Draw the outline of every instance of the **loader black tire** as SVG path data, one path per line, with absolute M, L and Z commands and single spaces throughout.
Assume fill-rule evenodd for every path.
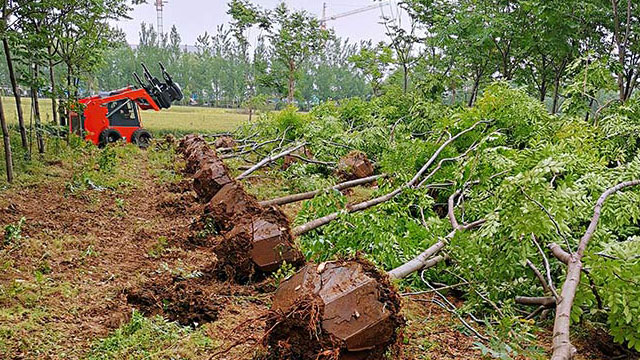
M 150 145 L 152 137 L 151 133 L 145 129 L 141 129 L 143 128 L 137 130 L 132 134 L 131 139 L 132 143 L 136 144 L 138 146 L 143 149 L 147 148 Z
M 105 129 L 100 133 L 99 138 L 99 147 L 101 147 L 102 148 L 111 143 L 114 143 L 121 140 L 122 136 L 120 132 L 114 129 Z

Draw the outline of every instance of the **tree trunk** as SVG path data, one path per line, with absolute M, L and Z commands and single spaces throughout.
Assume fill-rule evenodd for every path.
M 72 80 L 72 71 L 71 66 L 67 64 L 67 74 L 66 78 L 67 84 L 67 95 L 69 101 L 71 96 Z M 60 118 L 60 125 L 63 126 L 68 126 L 66 117 L 62 116 Z
M 49 66 L 49 77 L 51 88 L 52 113 L 53 114 L 52 123 L 58 124 L 58 112 L 56 100 L 56 88 L 54 68 L 53 62 L 51 58 L 52 54 L 52 50 L 49 46 L 49 58 L 48 62 Z
M 5 159 L 7 180 L 9 183 L 13 183 L 13 167 L 11 146 L 9 133 L 5 117 L 2 101 L 0 97 L 0 125 L 2 129 L 3 138 L 4 146 Z
M 405 94 L 407 93 L 408 89 L 408 67 L 406 63 L 403 63 L 403 90 Z
M 28 145 L 26 132 L 22 110 L 21 106 L 21 102 L 20 95 L 17 83 L 13 66 L 13 62 L 11 57 L 10 50 L 7 38 L 5 36 L 2 40 L 9 73 L 11 83 L 13 92 L 15 98 L 17 113 L 20 135 L 23 148 L 27 149 Z
M 447 241 L 451 239 L 455 235 L 456 231 L 455 228 L 450 234 L 446 236 L 447 240 L 440 240 L 420 254 L 408 262 L 388 272 L 389 277 L 393 280 L 398 279 L 402 279 L 413 273 L 426 267 L 429 265 L 429 260 L 445 246 Z
M 554 88 L 553 101 L 551 113 L 556 114 L 558 110 L 559 95 L 560 81 L 560 76 L 556 75 L 556 79 L 554 81 Z
M 294 99 L 295 87 L 295 65 L 294 63 L 291 59 L 289 62 L 289 66 L 288 87 L 288 100 L 289 104 L 293 104 Z
M 477 97 L 480 81 L 482 76 L 482 72 L 476 72 L 476 75 L 474 79 L 474 82 L 470 96 L 469 102 L 468 103 L 468 107 L 472 107 Z
M 594 99 L 592 98 L 591 98 L 589 103 L 588 110 L 586 112 L 584 121 L 587 122 L 589 121 L 590 115 L 593 109 L 592 108 L 594 103 Z
M 559 103 L 560 89 L 560 84 L 568 62 L 568 55 L 563 60 L 559 67 L 560 68 L 554 68 L 556 72 L 554 76 L 554 89 L 553 98 L 552 111 L 551 109 L 552 114 L 556 114 L 558 110 Z
M 41 119 L 40 109 L 39 102 L 38 94 L 38 90 L 35 86 L 31 88 L 32 98 L 32 104 L 34 113 L 36 133 L 36 137 L 38 149 L 39 154 L 43 154 L 45 149 L 44 146 L 44 141 L 42 136 Z M 34 64 L 34 80 L 38 78 L 38 66 Z
M 235 180 L 240 180 L 246 177 L 255 171 L 259 169 L 265 165 L 272 162 L 293 152 L 308 144 L 306 142 L 292 147 L 276 155 L 270 155 L 263 159 L 255 165 L 238 176 Z
M 557 306 L 553 334 L 553 349 L 552 360 L 568 360 L 572 359 L 576 351 L 570 340 L 570 317 L 572 307 L 580 280 L 582 265 L 581 261 L 584 255 L 585 250 L 595 231 L 600 217 L 602 208 L 607 198 L 618 191 L 628 187 L 640 185 L 640 180 L 634 180 L 617 184 L 617 185 L 606 190 L 599 198 L 594 208 L 592 219 L 586 231 L 580 240 L 577 251 L 573 254 L 569 254 L 556 246 L 553 252 L 562 262 L 567 261 L 567 273 L 565 282 L 563 284 L 560 298 L 561 300 Z
M 269 200 L 261 201 L 260 205 L 265 207 L 275 205 L 282 205 L 300 201 L 313 198 L 320 193 L 326 192 L 330 190 L 338 190 L 338 191 L 346 189 L 360 185 L 369 183 L 381 178 L 386 177 L 386 174 L 380 175 L 374 175 L 369 177 L 363 178 L 358 179 L 337 184 L 327 189 L 323 189 L 296 194 L 281 197 Z
M 539 91 L 540 99 L 539 97 L 540 102 L 544 103 L 546 98 L 547 88 L 547 81 L 543 76 L 543 78 L 541 81 L 541 85 Z

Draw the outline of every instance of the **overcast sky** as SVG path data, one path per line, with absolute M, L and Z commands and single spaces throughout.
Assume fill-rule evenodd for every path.
M 193 45 L 198 35 L 205 32 L 214 33 L 217 26 L 221 24 L 227 24 L 230 19 L 226 13 L 227 9 L 227 0 L 167 0 L 164 9 L 164 31 L 168 32 L 172 25 L 176 25 L 182 37 L 183 44 Z M 348 38 L 353 42 L 372 39 L 374 42 L 386 40 L 384 26 L 379 23 L 382 12 L 387 16 L 391 13 L 391 6 L 385 6 L 381 9 L 376 9 L 328 22 L 327 26 L 334 29 L 339 37 Z M 284 0 L 288 6 L 297 9 L 303 9 L 319 17 L 322 12 L 323 2 L 327 2 L 327 16 L 339 14 L 358 9 L 374 4 L 373 0 Z M 138 44 L 140 23 L 144 22 L 156 25 L 156 19 L 155 0 L 148 0 L 148 4 L 138 5 L 131 14 L 132 20 L 121 21 L 115 24 L 126 32 L 129 44 Z M 281 0 L 253 0 L 254 3 L 266 8 L 274 8 Z M 395 14 L 397 6 L 393 5 L 393 13 Z M 250 34 L 250 38 L 255 38 L 255 34 Z M 384 0 L 385 4 L 389 0 Z

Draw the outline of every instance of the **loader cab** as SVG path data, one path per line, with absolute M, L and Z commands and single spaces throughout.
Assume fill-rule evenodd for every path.
M 110 127 L 140 127 L 140 117 L 136 103 L 130 99 L 121 99 L 123 100 L 114 101 L 107 104 L 107 116 Z

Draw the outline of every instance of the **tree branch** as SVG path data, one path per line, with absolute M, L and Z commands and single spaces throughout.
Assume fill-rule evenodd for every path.
M 241 174 L 235 180 L 240 180 L 267 164 L 276 160 L 279 158 L 289 154 L 306 145 L 306 142 L 297 145 L 286 150 L 276 155 L 272 156 L 270 155 L 265 158 L 252 167 Z
M 321 193 L 323 193 L 333 189 L 338 191 L 349 188 L 368 183 L 375 181 L 388 175 L 382 174 L 368 177 L 345 182 L 337 184 L 329 188 L 321 189 L 303 193 L 295 194 L 273 199 L 269 200 L 261 201 L 260 206 L 282 205 L 286 204 L 300 201 L 312 198 Z
M 552 360 L 568 360 L 572 358 L 576 352 L 575 347 L 571 344 L 570 337 L 570 316 L 572 307 L 579 282 L 582 269 L 582 263 L 581 261 L 587 246 L 594 234 L 601 215 L 602 208 L 608 197 L 620 190 L 640 184 L 640 180 L 633 180 L 620 183 L 604 191 L 599 198 L 596 203 L 591 221 L 586 231 L 580 240 L 576 254 L 569 255 L 566 279 L 563 285 L 561 295 L 563 300 L 558 304 L 554 323 L 553 340 L 553 351 Z
M 431 157 L 414 176 L 411 180 L 391 192 L 376 198 L 347 207 L 347 208 L 308 222 L 293 229 L 292 231 L 294 235 L 299 236 L 324 225 L 336 219 L 342 213 L 351 213 L 364 210 L 390 200 L 402 192 L 406 189 L 414 187 L 416 183 L 422 176 L 426 170 L 430 167 L 447 145 L 448 145 L 458 138 L 474 129 L 480 124 L 485 124 L 489 122 L 485 121 L 478 121 L 468 128 L 460 132 L 443 143 L 435 152 Z

